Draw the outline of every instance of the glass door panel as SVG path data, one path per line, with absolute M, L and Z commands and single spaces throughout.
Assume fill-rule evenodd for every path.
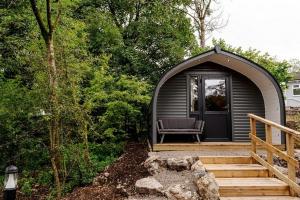
M 213 79 L 205 79 L 205 111 L 225 111 L 227 110 L 226 91 L 226 83 L 225 78 L 217 78 Z

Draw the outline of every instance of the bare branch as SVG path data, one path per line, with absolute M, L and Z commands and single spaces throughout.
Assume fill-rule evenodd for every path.
M 210 10 L 211 1 L 213 0 L 209 0 L 209 1 L 206 6 L 204 12 L 203 16 L 207 16 L 208 12 L 209 8 Z

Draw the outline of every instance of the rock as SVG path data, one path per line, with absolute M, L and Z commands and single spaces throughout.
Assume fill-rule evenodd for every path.
M 299 149 L 295 149 L 295 153 L 294 156 L 295 154 L 295 159 L 299 161 L 300 161 L 300 150 Z
M 195 180 L 195 183 L 198 189 L 198 193 L 200 197 L 200 199 L 205 200 L 219 200 L 220 198 L 219 191 L 219 187 L 217 183 L 213 174 L 211 173 L 206 173 L 205 175 Z
M 152 175 L 157 174 L 159 170 L 159 165 L 158 161 L 159 157 L 154 155 L 155 156 L 150 156 L 144 163 L 144 167 L 147 168 L 148 172 Z
M 103 175 L 106 177 L 108 177 L 110 174 L 107 172 L 106 171 Z
M 199 160 L 198 161 L 194 163 L 191 167 L 191 170 L 194 171 L 206 171 L 204 167 L 202 162 Z
M 273 166 L 282 173 L 286 175 L 288 174 L 288 169 L 287 168 L 276 165 Z
M 167 163 L 166 159 L 162 158 L 158 157 L 160 156 L 155 155 L 151 155 L 143 164 L 146 169 L 147 167 L 148 172 L 152 175 L 154 175 L 158 173 L 161 167 L 167 167 Z
M 195 162 L 195 161 L 199 159 L 198 157 L 185 156 L 184 159 L 186 159 L 190 165 L 191 167 Z
M 148 178 L 139 179 L 141 180 L 136 181 L 135 186 L 137 192 L 141 194 L 162 194 L 163 187 L 155 178 L 151 177 L 146 177 Z
M 168 158 L 167 161 L 167 167 L 172 170 L 182 171 L 183 170 L 189 170 L 191 166 L 193 157 L 185 157 L 183 158 Z
M 194 163 L 191 167 L 191 171 L 192 169 L 194 179 L 197 180 L 202 177 L 206 175 L 208 173 L 204 167 L 201 161 L 199 159 L 198 161 Z
M 172 186 L 171 186 L 166 190 L 165 195 L 169 198 L 167 199 L 174 200 L 194 200 L 198 199 L 197 196 L 197 194 L 192 194 L 194 193 L 186 189 L 183 185 L 177 184 Z
M 149 154 L 149 158 L 143 163 L 144 167 L 146 167 L 148 171 L 151 175 L 154 175 L 160 172 L 160 168 L 168 168 L 168 169 L 180 171 L 185 170 L 189 170 L 191 166 L 195 161 L 198 158 L 196 157 L 186 156 L 182 158 L 162 158 L 154 154 Z

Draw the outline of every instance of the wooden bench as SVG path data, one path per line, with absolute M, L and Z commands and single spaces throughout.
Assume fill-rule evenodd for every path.
M 199 143 L 200 139 L 199 135 L 202 134 L 205 122 L 200 120 L 196 120 L 195 118 L 164 118 L 159 120 L 158 120 L 156 125 L 157 127 L 158 134 L 162 135 L 160 143 L 163 143 L 164 138 L 166 133 L 167 134 L 191 134 L 195 135 Z

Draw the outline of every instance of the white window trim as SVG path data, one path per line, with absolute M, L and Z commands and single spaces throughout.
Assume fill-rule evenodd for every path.
M 294 89 L 300 89 L 300 84 L 293 84 L 292 87 L 292 92 L 293 96 L 300 97 L 300 95 L 295 95 L 294 93 Z M 294 87 L 297 86 L 297 88 Z

